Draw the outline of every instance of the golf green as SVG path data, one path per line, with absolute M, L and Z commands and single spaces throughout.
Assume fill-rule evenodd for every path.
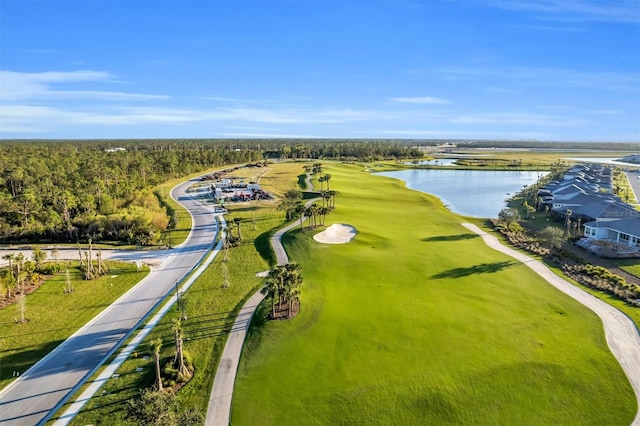
M 301 264 L 304 277 L 300 314 L 291 321 L 263 321 L 269 301 L 253 322 L 237 378 L 233 402 L 232 423 L 241 425 L 276 424 L 630 424 L 637 410 L 634 394 L 620 366 L 608 350 L 600 321 L 592 312 L 555 289 L 524 266 L 486 247 L 482 240 L 459 225 L 464 219 L 447 211 L 436 198 L 406 189 L 403 183 L 370 174 L 361 165 L 325 164 L 325 172 L 332 174 L 331 188 L 339 191 L 335 209 L 326 219 L 326 224 L 345 223 L 357 228 L 357 238 L 345 245 L 324 245 L 311 239 L 319 230 L 289 233 L 284 242 L 291 259 Z

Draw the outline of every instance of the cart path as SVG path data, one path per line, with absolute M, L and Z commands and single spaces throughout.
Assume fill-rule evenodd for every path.
M 230 332 L 217 369 L 211 391 L 205 424 L 209 426 L 228 426 L 230 422 L 232 400 L 235 380 L 244 343 L 253 315 L 265 296 L 258 289 L 250 298 L 241 309 Z M 270 242 L 275 252 L 278 266 L 287 264 L 289 260 L 281 241 L 282 235 L 300 224 L 298 219 L 280 229 L 271 237 Z M 306 207 L 319 199 L 315 198 L 306 202 Z M 313 191 L 313 185 L 308 181 L 308 190 Z M 303 222 L 308 219 L 304 217 Z
M 522 262 L 556 288 L 590 309 L 600 317 L 603 323 L 607 343 L 612 353 L 618 360 L 629 380 L 635 392 L 637 403 L 640 408 L 640 333 L 633 321 L 620 311 L 556 275 L 546 266 L 541 262 L 504 245 L 494 236 L 482 230 L 474 224 L 462 223 L 464 227 L 481 236 L 486 244 L 490 247 Z M 640 410 L 631 425 L 640 426 Z

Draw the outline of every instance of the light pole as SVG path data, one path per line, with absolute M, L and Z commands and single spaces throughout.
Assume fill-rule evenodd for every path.
M 177 305 L 177 309 L 180 310 L 180 301 L 178 287 L 178 281 L 176 278 L 175 283 L 176 295 Z

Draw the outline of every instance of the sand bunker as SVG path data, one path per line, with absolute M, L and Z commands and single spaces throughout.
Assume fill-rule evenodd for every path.
M 356 230 L 352 226 L 341 224 L 333 224 L 323 231 L 317 234 L 313 238 L 317 241 L 322 243 L 331 244 L 342 244 L 350 242 L 356 235 Z

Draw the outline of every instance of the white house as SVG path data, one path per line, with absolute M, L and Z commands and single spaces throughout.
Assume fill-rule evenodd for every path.
M 584 224 L 584 236 L 589 239 L 610 241 L 619 244 L 623 244 L 634 247 L 640 247 L 640 214 L 635 216 L 624 218 L 603 218 Z

